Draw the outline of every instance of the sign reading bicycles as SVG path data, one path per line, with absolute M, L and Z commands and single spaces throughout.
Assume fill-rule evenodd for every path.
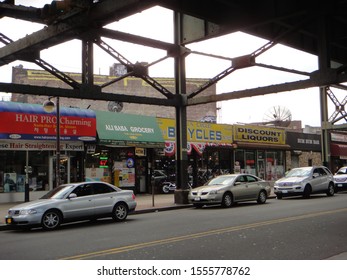
M 236 141 L 265 143 L 276 144 L 285 144 L 285 131 L 282 129 L 266 127 L 252 126 L 241 126 L 238 125 L 234 126 L 234 140 Z

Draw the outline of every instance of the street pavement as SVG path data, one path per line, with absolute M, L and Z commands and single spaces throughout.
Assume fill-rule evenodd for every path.
M 137 206 L 135 211 L 131 214 L 137 214 L 164 211 L 192 207 L 192 204 L 176 204 L 174 200 L 174 194 L 172 193 L 170 194 L 140 194 L 136 195 Z M 8 229 L 5 223 L 5 217 L 7 213 L 8 209 L 17 204 L 21 203 L 23 202 L 17 202 L 15 203 L 0 203 L 0 231 Z M 347 251 L 328 259 L 332 260 L 347 260 Z M 272 199 L 276 197 L 272 189 L 269 199 Z

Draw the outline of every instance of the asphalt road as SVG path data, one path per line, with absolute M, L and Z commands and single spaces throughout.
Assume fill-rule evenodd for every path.
M 115 259 L 128 260 L 229 260 L 313 260 L 326 259 L 347 252 L 347 193 L 340 193 L 331 198 L 321 195 L 314 196 L 310 199 L 296 198 L 288 198 L 281 200 L 272 199 L 262 206 L 255 203 L 241 203 L 227 210 L 219 207 L 211 207 L 200 209 L 191 208 L 129 216 L 127 221 L 123 223 L 114 223 L 110 218 L 92 223 L 88 222 L 65 225 L 56 231 L 46 232 L 40 229 L 28 231 L 0 231 L 0 260 L 46 260 L 71 259 L 111 260 Z

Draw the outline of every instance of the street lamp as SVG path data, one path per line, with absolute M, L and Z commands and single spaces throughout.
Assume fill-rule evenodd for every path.
M 50 98 L 46 101 L 43 104 L 44 111 L 48 113 L 52 113 L 55 109 L 56 115 L 56 157 L 55 176 L 56 182 L 55 186 L 58 187 L 60 184 L 60 110 L 59 97 L 57 97 L 56 100 L 56 105 Z

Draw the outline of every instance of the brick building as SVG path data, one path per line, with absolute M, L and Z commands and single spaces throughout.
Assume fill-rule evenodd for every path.
M 40 86 L 45 86 L 63 88 L 69 88 L 69 86 L 46 71 L 42 70 L 26 69 L 20 65 L 12 68 L 12 82 L 18 84 L 24 84 Z M 104 88 L 104 92 L 132 95 L 145 97 L 166 98 L 161 94 L 143 80 L 138 78 L 128 77 L 118 82 L 110 85 Z M 131 114 L 168 118 L 175 118 L 175 109 L 172 107 L 165 107 L 153 105 L 124 103 L 121 112 Z M 108 111 L 112 110 L 112 104 L 107 101 L 61 98 L 60 98 L 61 106 L 72 107 L 77 107 L 82 109 L 89 108 L 95 110 Z M 187 120 L 199 121 L 207 117 L 216 117 L 216 103 L 210 103 L 201 105 L 191 106 L 187 108 Z M 42 104 L 48 98 L 44 96 L 22 94 L 12 94 L 12 101 L 17 102 L 36 104 Z M 173 93 L 175 92 L 174 78 L 155 78 L 156 81 Z M 206 79 L 197 79 L 187 79 L 187 93 L 191 92 L 206 82 Z M 113 80 L 117 76 L 94 75 L 94 85 L 101 85 Z M 216 85 L 210 87 L 198 96 L 208 96 L 216 94 Z M 70 77 L 79 82 L 81 81 L 81 73 L 65 73 Z M 118 74 L 114 66 L 110 68 L 110 74 Z

